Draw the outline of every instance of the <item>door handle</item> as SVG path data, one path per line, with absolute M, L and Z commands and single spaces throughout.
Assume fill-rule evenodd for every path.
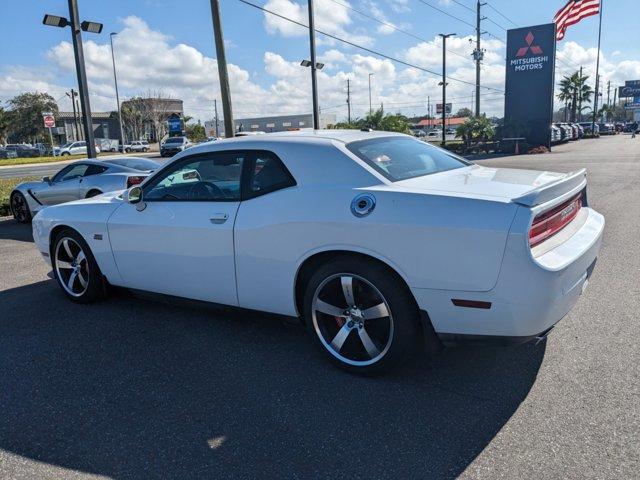
M 211 223 L 216 224 L 222 224 L 226 222 L 229 216 L 227 213 L 215 213 L 210 219 Z

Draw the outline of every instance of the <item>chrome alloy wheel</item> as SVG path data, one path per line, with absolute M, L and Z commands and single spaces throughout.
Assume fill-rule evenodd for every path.
M 69 237 L 62 237 L 56 245 L 55 256 L 55 266 L 56 272 L 62 286 L 67 293 L 75 297 L 80 297 L 87 290 L 89 278 L 89 265 L 85 254 L 80 245 L 73 239 Z
M 377 288 L 367 280 L 357 275 L 346 273 L 330 275 L 319 285 L 314 294 L 312 306 L 312 319 L 316 334 L 326 349 L 340 361 L 353 366 L 365 366 L 374 364 L 384 357 L 392 344 L 394 332 L 393 320 L 388 302 Z
M 14 193 L 11 198 L 11 210 L 14 215 L 16 220 L 20 222 L 24 222 L 27 220 L 29 213 L 29 208 L 25 199 L 23 195 L 19 193 Z

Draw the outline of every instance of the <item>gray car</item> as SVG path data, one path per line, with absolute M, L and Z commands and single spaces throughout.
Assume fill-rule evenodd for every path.
M 47 206 L 95 196 L 108 192 L 126 189 L 133 185 L 141 183 L 149 174 L 160 167 L 160 163 L 150 159 L 131 157 L 122 157 L 106 160 L 82 160 L 68 164 L 51 178 L 45 177 L 39 182 L 27 182 L 17 185 L 12 192 L 10 198 L 10 207 L 15 220 L 22 223 L 28 223 L 37 212 Z

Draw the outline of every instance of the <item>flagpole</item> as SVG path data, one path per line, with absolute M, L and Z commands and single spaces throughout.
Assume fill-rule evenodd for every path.
M 600 52 L 601 38 L 602 22 L 603 8 L 604 0 L 600 0 L 599 24 L 598 37 L 597 59 L 596 66 L 596 75 L 595 79 L 596 83 L 595 89 L 594 106 L 592 120 L 592 134 L 595 134 L 595 125 L 598 108 L 599 92 L 599 74 Z

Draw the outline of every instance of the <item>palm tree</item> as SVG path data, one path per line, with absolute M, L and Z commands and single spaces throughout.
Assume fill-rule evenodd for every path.
M 570 106 L 571 112 L 571 121 L 575 122 L 577 118 L 577 113 L 581 113 L 590 107 L 582 106 L 583 103 L 590 103 L 593 93 L 593 89 L 586 83 L 589 77 L 581 75 L 580 71 L 577 71 L 569 76 L 565 76 L 560 82 L 560 93 L 557 95 L 560 100 L 565 102 L 565 121 L 567 112 Z
M 568 115 L 567 117 L 570 102 L 573 100 L 573 86 L 570 77 L 565 76 L 560 82 L 560 92 L 558 95 L 559 100 L 563 101 L 564 103 L 565 122 L 568 121 Z

